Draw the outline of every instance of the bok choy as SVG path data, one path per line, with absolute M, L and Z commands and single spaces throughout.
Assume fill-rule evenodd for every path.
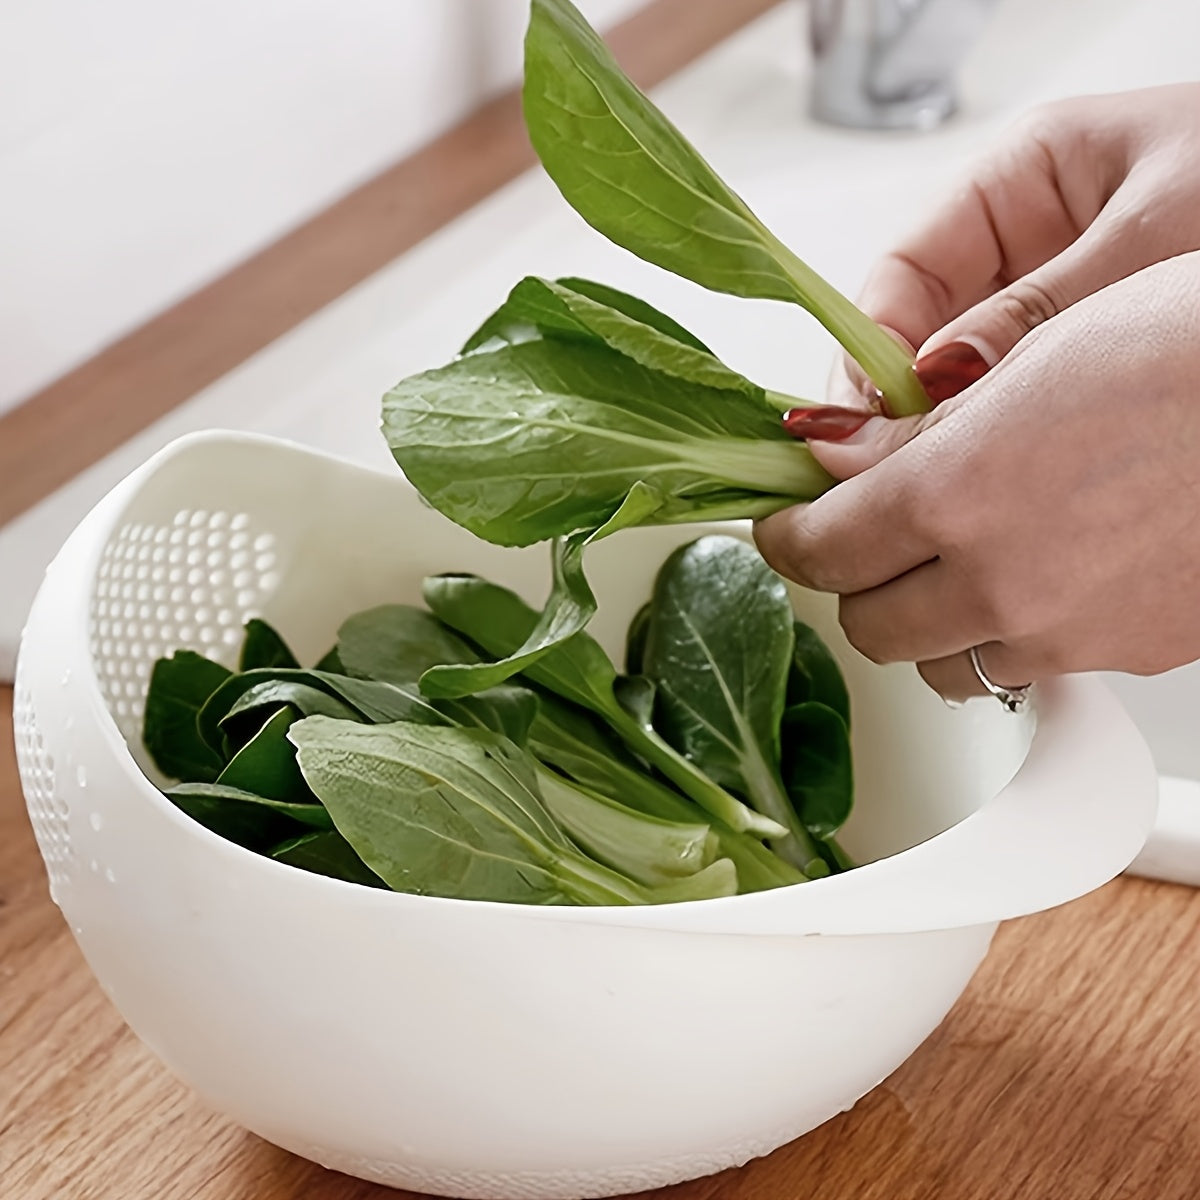
M 630 526 L 762 517 L 822 493 L 834 482 L 780 424 L 781 413 L 808 402 L 767 390 L 721 362 L 701 340 L 643 300 L 587 280 L 526 278 L 466 342 L 456 361 L 400 381 L 383 399 L 383 431 L 398 464 L 428 502 L 452 520 L 489 542 L 514 546 L 554 541 L 554 580 L 541 618 L 500 663 L 428 675 L 424 685 L 431 695 L 460 695 L 500 682 L 586 626 L 597 606 L 582 567 L 586 546 Z M 546 170 L 570 205 L 602 235 L 652 263 L 716 291 L 796 303 L 817 317 L 874 380 L 893 416 L 925 410 L 929 403 L 901 347 L 779 241 L 626 75 L 569 0 L 533 0 L 525 51 L 524 114 L 531 140 Z

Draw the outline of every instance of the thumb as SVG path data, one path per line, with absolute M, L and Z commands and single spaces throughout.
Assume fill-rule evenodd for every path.
M 960 392 L 1002 360 L 1028 333 L 1078 301 L 1148 266 L 1147 246 L 1122 235 L 1118 220 L 1101 218 L 1062 253 L 973 306 L 930 337 L 917 352 L 915 369 L 934 404 Z
M 853 410 L 825 406 L 792 412 L 784 425 L 793 436 L 806 441 L 813 456 L 835 479 L 844 480 L 868 470 L 889 456 L 942 416 L 944 410 L 913 417 L 889 418 Z

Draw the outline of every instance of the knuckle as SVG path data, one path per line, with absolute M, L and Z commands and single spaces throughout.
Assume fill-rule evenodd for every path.
M 757 546 L 765 561 L 779 574 L 802 586 L 820 590 L 824 567 L 820 541 L 814 533 L 801 508 L 792 508 L 756 524 L 754 534 Z
M 1088 114 L 1087 106 L 1072 97 L 1052 100 L 1035 105 L 1019 117 L 1011 126 L 1010 139 L 1019 145 L 1052 146 L 1068 132 L 1075 128 Z
M 1037 280 L 1031 277 L 1025 277 L 1012 284 L 996 296 L 995 303 L 997 315 L 1004 323 L 1017 329 L 1024 333 L 1045 323 L 1060 312 L 1061 306 L 1051 291 Z

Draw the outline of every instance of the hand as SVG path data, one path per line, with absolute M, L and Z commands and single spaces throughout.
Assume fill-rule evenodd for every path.
M 916 661 L 926 681 L 947 698 L 964 698 L 980 690 L 964 651 L 978 645 L 988 675 L 1010 687 L 1058 674 L 1103 668 L 1150 675 L 1200 658 L 1200 252 L 1152 266 L 1080 302 L 1038 328 L 982 380 L 924 417 L 895 420 L 873 417 L 851 438 L 814 445 L 835 474 L 850 478 L 812 504 L 783 511 L 760 524 L 756 537 L 772 567 L 802 584 L 841 594 L 841 622 L 852 644 L 875 662 Z
M 955 392 L 959 380 L 975 378 L 1001 360 L 1029 331 L 1086 296 L 1149 265 L 1200 248 L 1200 83 L 1060 101 L 1037 109 L 1016 126 L 1001 145 L 983 159 L 920 231 L 874 267 L 859 306 L 917 353 L 920 373 L 935 401 Z M 851 361 L 832 382 L 830 403 L 860 407 L 876 393 Z

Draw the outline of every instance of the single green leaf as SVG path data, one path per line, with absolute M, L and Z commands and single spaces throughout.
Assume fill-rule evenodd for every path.
M 304 834 L 281 843 L 270 850 L 270 856 L 280 862 L 318 874 L 371 887 L 386 888 L 386 883 L 365 865 L 341 834 L 334 829 Z
M 421 495 L 445 516 L 484 539 L 502 545 L 525 545 L 600 527 L 614 516 L 638 483 L 664 498 L 639 516 L 641 523 L 665 524 L 691 520 L 760 517 L 825 492 L 834 482 L 803 445 L 788 436 L 771 404 L 737 392 L 705 386 L 651 370 L 599 343 L 539 340 L 468 355 L 447 366 L 405 379 L 385 396 L 383 430 L 397 462 Z
M 787 829 L 788 835 L 772 842 L 777 852 L 810 876 L 820 856 L 792 807 L 779 776 L 779 733 L 794 645 L 792 610 L 784 581 L 768 567 L 753 547 L 737 538 L 713 534 L 680 548 L 666 560 L 656 579 L 644 653 L 645 674 L 659 687 L 654 722 L 666 740 L 719 784 L 747 798 L 756 809 Z
M 657 886 L 700 871 L 714 861 L 718 844 L 707 823 L 680 823 L 644 814 L 544 769 L 539 774 L 539 790 L 547 808 L 561 828 L 588 855 L 646 886 Z
M 338 654 L 338 650 L 335 645 L 329 649 L 314 666 L 314 670 L 337 674 L 347 674 Z
M 218 777 L 215 786 L 238 789 L 267 799 L 303 803 L 314 803 L 315 799 L 307 787 L 296 763 L 294 748 L 287 737 L 287 730 L 296 718 L 295 710 L 287 705 L 268 718 L 257 733 L 234 756 Z
M 440 724 L 445 718 L 422 697 L 414 684 L 408 687 L 390 682 L 355 678 L 313 670 L 276 668 L 248 671 L 229 678 L 206 702 L 198 718 L 199 732 L 209 746 L 221 746 L 229 734 L 237 744 L 248 729 L 255 730 L 260 726 L 265 712 L 287 704 L 304 716 L 320 715 L 373 722 L 404 720 Z
M 224 765 L 220 754 L 203 740 L 197 728 L 197 717 L 207 699 L 232 674 L 228 669 L 193 651 L 180 649 L 169 658 L 158 659 L 152 671 L 145 706 L 143 741 L 153 761 L 164 776 L 188 782 L 213 782 Z
M 524 665 L 522 673 L 527 679 L 603 717 L 628 747 L 665 775 L 708 813 L 733 829 L 770 837 L 786 832 L 779 823 L 752 811 L 625 710 L 613 690 L 617 678 L 615 668 L 599 644 L 585 632 L 579 632 Z M 491 655 L 506 656 L 524 644 L 539 620 L 536 612 L 510 591 L 471 575 L 427 577 L 423 590 L 426 603 L 440 619 Z
M 510 590 L 469 574 L 449 574 L 425 578 L 422 594 L 429 607 L 446 624 L 479 647 L 486 655 L 505 657 L 526 642 L 538 621 L 538 613 Z M 553 692 L 596 712 L 613 704 L 612 685 L 617 675 L 607 655 L 591 635 L 581 633 L 525 667 L 521 674 Z
M 617 311 L 672 338 L 676 341 L 714 357 L 713 352 L 706 344 L 675 320 L 642 299 L 605 284 L 577 277 L 566 277 L 557 281 L 561 286 Z
M 782 244 L 719 177 L 680 132 L 624 74 L 606 46 L 569 0 L 534 0 L 525 45 L 524 113 L 529 135 L 541 162 L 570 205 L 602 235 L 647 261 L 716 291 L 797 303 L 814 315 L 861 365 L 887 397 L 893 416 L 928 411 L 929 401 L 911 369 L 911 357 L 875 323 Z
M 200 716 L 200 727 L 207 743 L 220 746 L 231 756 L 248 741 L 270 715 L 286 706 L 301 716 L 322 715 L 357 720 L 362 719 L 359 712 L 322 688 L 296 680 L 264 678 L 257 681 L 242 674 L 235 677 L 210 699 Z M 272 673 L 264 669 L 264 676 Z
M 831 708 L 840 715 L 846 726 L 850 727 L 850 699 L 843 676 L 837 661 L 817 633 L 806 624 L 796 621 L 794 625 L 795 647 L 787 690 L 787 703 L 789 707 L 807 702 L 816 702 Z
M 165 794 L 178 808 L 213 832 L 248 849 L 261 852 L 305 828 L 327 829 L 333 827 L 329 815 L 320 804 L 288 802 L 268 799 L 232 786 L 215 783 L 187 783 L 168 789 Z
M 503 738 L 487 731 L 413 725 L 405 722 L 367 727 L 314 716 L 295 725 L 290 732 L 306 780 L 331 813 L 336 826 L 366 864 L 395 890 L 462 898 L 527 903 L 638 903 L 643 899 L 635 884 L 578 854 L 557 827 L 539 797 L 535 761 Z
M 245 623 L 245 635 L 240 653 L 239 672 L 260 668 L 298 668 L 300 664 L 279 633 L 266 622 L 258 618 L 252 618 Z
M 819 702 L 809 701 L 789 707 L 784 714 L 781 731 L 783 743 L 783 777 L 793 805 L 803 824 L 816 839 L 831 839 L 849 818 L 853 803 L 853 764 L 849 732 L 841 714 Z
M 683 328 L 642 301 L 599 285 L 582 283 L 584 291 L 562 280 L 556 282 L 529 276 L 516 285 L 505 302 L 463 348 L 468 353 L 500 341 L 514 345 L 542 338 L 598 343 L 664 375 L 710 388 L 737 392 L 759 403 L 771 403 L 780 413 L 805 402 L 793 398 L 777 397 L 725 365 Z
M 583 556 L 589 546 L 622 529 L 641 523 L 662 505 L 662 496 L 642 482 L 633 485 L 618 511 L 598 528 L 577 533 L 554 543 L 552 554 L 553 573 L 551 591 L 544 609 L 524 642 L 508 657 L 489 663 L 460 664 L 450 663 L 431 667 L 421 678 L 421 688 L 428 695 L 439 697 L 456 697 L 496 686 L 533 663 L 584 629 L 596 611 L 596 599 L 583 571 Z
M 651 604 L 648 600 L 636 613 L 628 628 L 625 652 L 625 671 L 630 676 L 642 675 L 643 669 L 646 637 L 648 632 Z
M 556 303 L 546 307 L 541 303 L 546 288 L 566 289 L 588 299 L 697 351 L 711 356 L 713 351 L 681 325 L 645 301 L 604 284 L 577 278 L 562 278 L 551 284 L 535 277 L 528 277 L 516 285 L 499 309 L 490 315 L 464 345 L 461 354 L 472 353 L 498 340 L 514 344 L 560 333 L 593 341 L 597 336 L 587 325 L 563 313 L 562 306 Z
M 430 668 L 439 664 L 476 662 L 479 657 L 466 643 L 426 610 L 405 604 L 388 604 L 358 613 L 346 620 L 339 629 L 337 652 L 346 674 L 394 683 L 414 683 Z

